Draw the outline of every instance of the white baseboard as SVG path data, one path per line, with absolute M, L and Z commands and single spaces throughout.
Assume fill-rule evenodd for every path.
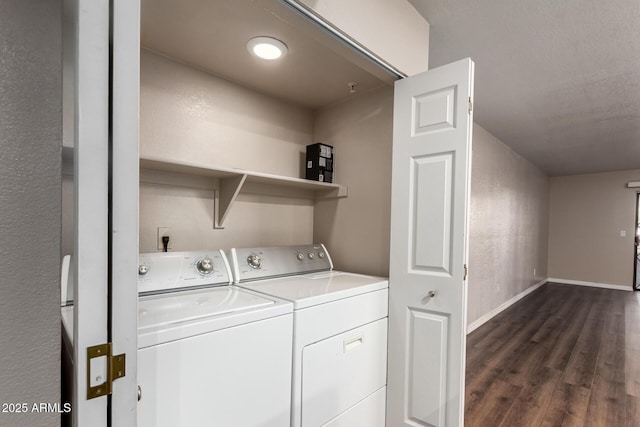
M 549 278 L 548 281 L 562 284 L 566 284 L 584 286 L 610 289 L 626 291 L 634 291 L 631 285 L 628 286 L 611 284 L 601 283 L 582 281 L 563 279 L 557 278 Z
M 482 325 L 498 314 L 506 309 L 526 296 L 539 288 L 547 282 L 555 280 L 556 279 L 544 279 L 529 288 L 505 302 L 496 308 L 473 322 L 467 326 L 467 334 L 469 334 Z

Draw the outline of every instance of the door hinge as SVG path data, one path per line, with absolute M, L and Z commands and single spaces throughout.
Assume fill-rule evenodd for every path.
M 473 110 L 473 104 L 470 96 L 468 99 L 468 113 L 471 113 Z
M 102 396 L 108 395 L 112 393 L 112 385 L 113 381 L 126 375 L 126 354 L 112 356 L 112 343 L 109 342 L 87 348 L 87 400 Z M 91 386 L 91 379 L 93 378 L 91 370 L 91 360 L 106 356 L 106 380 L 102 383 L 95 386 Z
M 464 274 L 463 281 L 466 281 L 468 274 L 468 268 L 466 264 L 464 264 Z

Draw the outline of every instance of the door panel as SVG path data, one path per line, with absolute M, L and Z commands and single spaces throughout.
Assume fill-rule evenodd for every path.
M 444 425 L 445 407 L 441 403 L 446 402 L 447 364 L 449 334 L 448 325 L 449 327 L 448 317 L 435 313 L 425 312 L 417 310 L 409 310 L 408 328 L 409 332 L 409 359 L 407 372 L 412 374 L 407 378 L 408 388 L 408 418 L 419 426 Z M 434 347 L 440 350 L 434 352 Z
M 395 82 L 391 238 L 387 418 L 388 426 L 426 426 L 449 427 L 463 425 L 466 311 L 467 211 L 469 191 L 472 115 L 470 107 L 473 85 L 473 61 L 467 59 Z
M 451 267 L 450 263 L 451 235 L 451 214 L 452 210 L 451 199 L 452 164 L 453 158 L 452 153 L 445 153 L 440 155 L 415 157 L 411 159 L 413 200 L 413 207 L 410 211 L 411 216 L 409 233 L 412 241 L 412 246 L 413 273 L 419 274 L 440 273 L 449 274 Z
M 413 124 L 413 136 L 426 134 L 455 126 L 455 116 L 456 110 L 455 105 L 456 101 L 455 90 L 455 86 L 416 96 L 415 95 L 412 107 Z

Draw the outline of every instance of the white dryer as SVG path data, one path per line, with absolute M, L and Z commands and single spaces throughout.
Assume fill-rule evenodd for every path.
M 294 302 L 294 335 L 291 427 L 384 427 L 385 421 L 388 291 L 388 279 L 345 272 L 335 271 L 329 254 L 323 245 L 306 245 L 302 246 L 231 249 L 231 256 L 235 282 L 241 287 Z
M 289 425 L 291 400 L 290 389 L 291 380 L 293 303 L 232 285 L 228 261 L 223 251 L 212 251 L 139 254 L 138 381 L 140 389 L 138 427 L 215 426 L 280 427 Z M 63 314 L 67 329 L 69 312 L 65 310 Z

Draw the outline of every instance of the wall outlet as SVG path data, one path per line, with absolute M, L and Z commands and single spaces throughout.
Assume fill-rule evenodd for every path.
M 168 236 L 169 238 L 168 249 L 173 249 L 173 244 L 172 227 L 158 227 L 157 230 L 157 249 L 159 250 L 163 250 L 164 248 L 162 240 L 163 235 L 164 236 Z

